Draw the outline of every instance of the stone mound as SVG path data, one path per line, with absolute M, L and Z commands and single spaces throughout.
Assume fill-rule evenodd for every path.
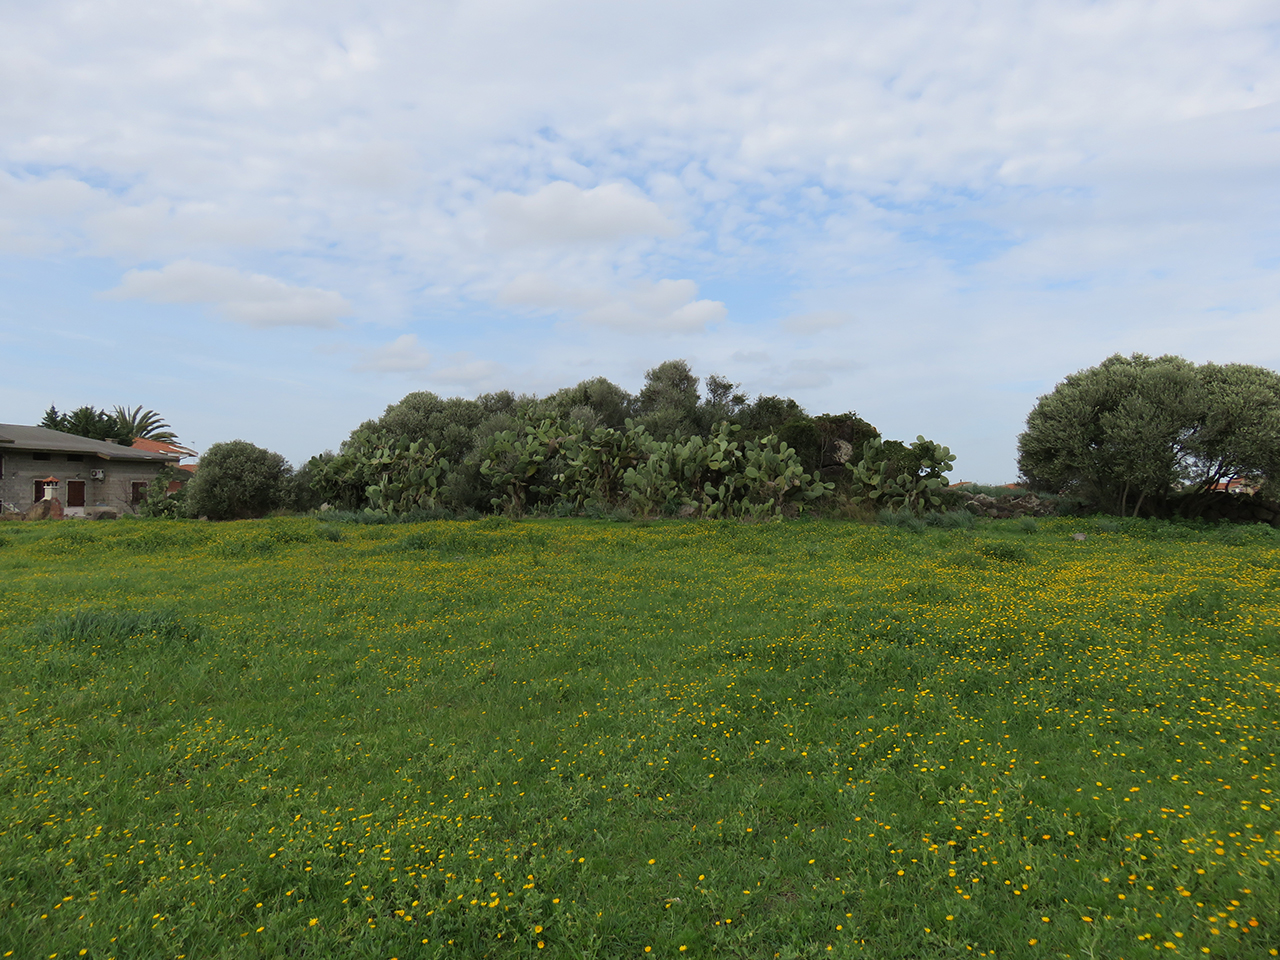
M 965 502 L 964 507 L 977 515 L 998 519 L 1018 518 L 1023 516 L 1038 517 L 1056 516 L 1056 508 L 1053 503 L 1041 499 L 1030 493 L 1018 494 L 996 497 L 981 493 L 967 493 L 961 487 L 958 491 Z

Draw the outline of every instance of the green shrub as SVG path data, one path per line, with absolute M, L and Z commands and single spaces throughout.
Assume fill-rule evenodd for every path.
M 188 515 L 218 520 L 260 518 L 285 505 L 286 484 L 293 471 L 282 456 L 242 440 L 213 444 L 200 459 L 195 478 L 187 486 Z

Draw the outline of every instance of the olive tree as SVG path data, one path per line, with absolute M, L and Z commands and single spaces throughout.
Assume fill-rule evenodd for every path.
M 1099 365 L 1068 376 L 1053 392 L 1039 399 L 1018 442 L 1021 477 L 1034 489 L 1070 492 L 1107 511 L 1137 515 L 1144 505 L 1157 513 L 1176 490 L 1195 496 L 1211 492 L 1219 482 L 1239 477 L 1273 485 L 1280 474 L 1280 375 L 1264 368 L 1241 364 L 1195 364 L 1176 356 L 1149 357 L 1137 353 L 1130 357 L 1112 356 Z
M 212 444 L 200 459 L 195 476 L 187 486 L 187 510 L 189 515 L 217 520 L 249 519 L 265 516 L 272 511 L 286 505 L 292 468 L 280 454 L 269 451 L 242 440 Z
M 639 420 L 651 434 L 659 438 L 669 437 L 683 439 L 698 432 L 697 411 L 700 397 L 698 392 L 699 378 L 693 374 L 686 360 L 668 360 L 645 372 L 645 385 L 637 397 Z

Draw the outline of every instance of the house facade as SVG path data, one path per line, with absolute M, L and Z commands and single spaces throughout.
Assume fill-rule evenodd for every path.
M 102 514 L 117 515 L 136 512 L 151 483 L 166 465 L 177 466 L 182 453 L 147 449 L 94 440 L 35 426 L 0 424 L 0 496 L 4 509 L 24 512 L 48 494 L 61 501 L 65 516 L 93 517 Z

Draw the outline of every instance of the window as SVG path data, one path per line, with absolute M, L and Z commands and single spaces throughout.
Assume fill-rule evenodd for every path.
M 51 453 L 47 452 L 32 452 L 32 459 L 38 461 L 50 461 L 52 458 Z
M 132 503 L 135 507 L 140 504 L 146 498 L 148 486 L 148 481 L 132 481 Z
M 84 454 L 67 454 L 65 459 L 69 462 L 84 462 Z
M 68 480 L 66 491 L 67 499 L 66 506 L 71 507 L 84 507 L 86 498 L 86 486 L 85 481 L 79 480 Z

